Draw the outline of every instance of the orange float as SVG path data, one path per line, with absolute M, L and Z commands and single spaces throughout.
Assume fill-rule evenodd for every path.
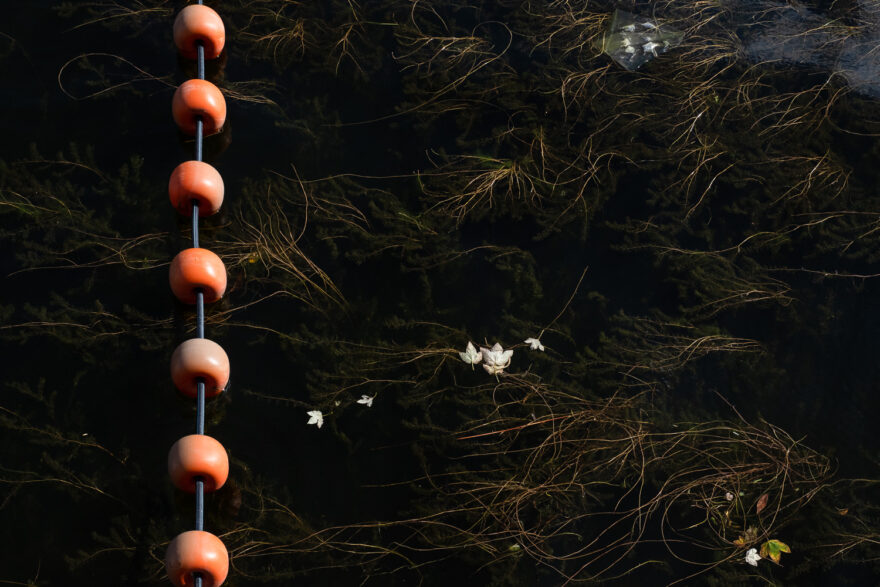
M 204 55 L 206 59 L 214 59 L 220 55 L 225 44 L 225 30 L 222 20 L 216 11 L 206 6 L 193 4 L 183 8 L 176 18 L 173 28 L 174 41 L 180 52 L 186 59 L 198 59 L 198 42 L 202 43 L 204 47 Z
M 228 478 L 229 468 L 228 456 L 225 449 L 220 442 L 209 436 L 198 434 L 193 434 L 181 438 L 171 447 L 168 457 L 168 464 L 169 474 L 174 485 L 181 490 L 194 494 L 196 490 L 196 479 L 201 478 L 204 483 L 204 491 L 212 492 L 222 487 Z
M 199 378 L 205 382 L 205 397 L 212 397 L 221 393 L 227 386 L 230 375 L 230 363 L 227 355 L 220 345 L 210 340 L 201 338 L 185 340 L 175 350 L 171 358 L 171 376 L 176 387 L 184 394 L 190 397 L 197 397 L 197 385 Z
M 175 92 L 172 102 L 172 114 L 175 122 L 184 133 L 191 135 L 196 134 L 196 123 L 199 118 L 203 121 L 203 131 L 206 136 L 220 131 L 225 122 L 226 114 L 226 106 L 224 96 L 217 87 L 210 82 L 199 79 L 190 79 L 181 84 Z
M 198 204 L 199 216 L 207 216 L 212 215 L 219 211 L 224 199 L 224 183 L 220 174 L 212 165 L 199 161 L 192 160 L 183 162 L 174 169 L 169 181 L 169 196 L 172 204 L 179 213 L 186 216 L 192 216 L 193 209 L 192 204 L 194 199 Z
M 193 573 L 199 573 L 202 578 L 202 587 L 219 587 L 225 580 L 228 574 L 229 564 L 228 552 L 221 540 L 213 534 L 202 531 L 194 530 L 181 533 L 171 541 L 166 552 L 165 562 L 166 572 L 172 583 L 178 587 L 188 587 L 194 584 Z
M 219 300 L 225 292 L 227 281 L 227 275 L 222 260 L 214 253 L 204 248 L 189 248 L 181 251 L 176 255 L 171 264 L 169 274 L 170 285 L 175 296 L 182 302 L 188 304 L 195 304 L 197 300 L 197 293 L 200 289 L 204 295 L 204 302 L 209 303 Z

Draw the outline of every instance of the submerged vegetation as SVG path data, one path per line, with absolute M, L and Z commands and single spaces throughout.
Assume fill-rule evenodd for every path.
M 878 575 L 878 539 L 876 354 L 880 198 L 876 197 L 880 103 L 858 81 L 861 64 L 840 72 L 826 55 L 876 34 L 874 1 L 804 5 L 757 1 L 571 2 L 328 1 L 253 0 L 223 5 L 230 47 L 211 74 L 230 103 L 230 126 L 205 146 L 228 185 L 224 211 L 203 228 L 201 240 L 227 263 L 230 291 L 207 315 L 207 330 L 232 356 L 232 388 L 208 406 L 208 429 L 230 452 L 231 482 L 208 500 L 206 525 L 230 547 L 232 584 L 472 585 L 663 584 L 861 584 Z M 6 145 L 0 167 L 0 238 L 4 252 L 0 336 L 7 361 L 0 405 L 0 520 L 27 535 L 5 549 L 14 555 L 0 582 L 43 585 L 65 580 L 148 585 L 161 581 L 163 548 L 188 523 L 191 504 L 173 492 L 164 472 L 165 451 L 191 423 L 191 403 L 176 398 L 165 366 L 176 342 L 192 335 L 192 318 L 167 292 L 167 264 L 189 235 L 164 198 L 168 174 L 192 147 L 176 137 L 166 106 L 181 75 L 171 54 L 172 7 L 165 1 L 59 4 L 54 13 L 67 36 L 41 116 L 65 125 L 27 147 Z M 681 43 L 632 72 L 612 63 L 599 42 L 617 7 L 682 33 Z M 31 53 L 21 38 L 0 53 L 7 74 L 19 74 Z M 801 39 L 810 59 L 777 49 L 780 37 Z

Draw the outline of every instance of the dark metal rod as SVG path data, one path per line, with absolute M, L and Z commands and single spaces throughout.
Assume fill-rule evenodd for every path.
M 195 150 L 195 158 L 198 162 L 203 160 L 203 122 L 200 116 L 196 122 Z
M 200 289 L 197 293 L 196 306 L 196 318 L 197 322 L 196 327 L 196 334 L 197 338 L 205 338 L 205 330 L 204 325 L 205 321 L 204 316 L 204 294 Z
M 199 247 L 199 209 L 197 200 L 193 199 L 192 202 L 193 209 L 192 212 L 192 240 L 194 249 Z
M 205 434 L 205 380 L 199 379 L 197 386 L 197 411 L 196 434 Z
M 195 529 L 199 531 L 204 531 L 204 480 L 200 477 L 196 479 L 196 490 L 195 494 L 196 498 L 196 512 Z

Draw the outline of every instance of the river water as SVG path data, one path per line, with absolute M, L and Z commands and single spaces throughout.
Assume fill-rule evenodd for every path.
M 226 297 L 207 308 L 207 336 L 223 346 L 233 363 L 230 388 L 207 406 L 207 431 L 229 451 L 230 481 L 206 502 L 206 529 L 221 537 L 232 555 L 228 585 L 563 585 L 569 580 L 614 585 L 707 584 L 866 585 L 876 581 L 877 426 L 878 230 L 877 8 L 872 2 L 597 3 L 298 2 L 255 0 L 212 4 L 227 23 L 228 48 L 207 74 L 226 94 L 229 123 L 206 143 L 206 157 L 225 177 L 225 208 L 202 223 L 201 244 L 222 256 L 230 279 Z M 0 583 L 18 585 L 165 585 L 164 550 L 174 536 L 193 527 L 194 505 L 167 481 L 166 451 L 177 438 L 193 431 L 194 407 L 174 390 L 167 367 L 175 345 L 194 335 L 194 314 L 168 291 L 168 264 L 190 237 L 189 224 L 168 205 L 167 176 L 194 148 L 170 120 L 171 94 L 194 68 L 176 55 L 170 34 L 177 3 L 10 2 L 0 32 L 4 140 L 0 142 L 0 345 L 4 378 L 0 398 Z M 682 32 L 682 43 L 632 71 L 618 66 L 595 47 L 616 8 Z M 473 366 L 460 357 L 469 342 L 487 350 Z M 779 565 L 767 559 L 771 540 L 789 546 Z M 489 350 L 496 342 L 513 352 L 508 366 Z M 748 548 L 765 551 L 756 568 L 745 562 Z M 321 428 L 307 423 L 316 409 L 322 412 Z

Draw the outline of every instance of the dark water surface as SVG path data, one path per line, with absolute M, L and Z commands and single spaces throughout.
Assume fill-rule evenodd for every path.
M 227 23 L 228 50 L 208 73 L 228 97 L 228 127 L 206 142 L 206 155 L 227 182 L 223 212 L 202 222 L 201 245 L 222 255 L 230 277 L 227 296 L 208 308 L 207 336 L 224 346 L 232 362 L 232 386 L 207 406 L 207 431 L 228 449 L 231 481 L 206 501 L 206 529 L 221 537 L 232 555 L 228 585 L 666 585 L 868 585 L 877 583 L 878 364 L 880 217 L 880 111 L 874 78 L 875 3 L 673 2 L 306 2 L 255 0 L 212 4 Z M 0 123 L 0 342 L 3 378 L 0 396 L 0 585 L 167 585 L 162 562 L 169 539 L 193 526 L 193 499 L 174 490 L 165 471 L 168 447 L 193 429 L 194 407 L 171 384 L 167 363 L 176 345 L 194 335 L 194 315 L 168 291 L 168 263 L 190 238 L 189 225 L 168 206 L 167 177 L 194 147 L 170 121 L 171 95 L 194 71 L 174 51 L 170 27 L 182 2 L 8 2 L 0 32 Z M 621 69 L 595 47 L 616 8 L 683 32 L 683 43 L 633 72 Z M 469 343 L 515 350 L 509 366 L 496 377 L 458 357 Z M 745 564 L 747 549 L 766 550 L 773 539 L 789 546 L 780 563 Z M 311 410 L 323 411 L 323 428 L 306 424 Z M 529 349 L 526 338 L 541 338 L 545 351 Z

